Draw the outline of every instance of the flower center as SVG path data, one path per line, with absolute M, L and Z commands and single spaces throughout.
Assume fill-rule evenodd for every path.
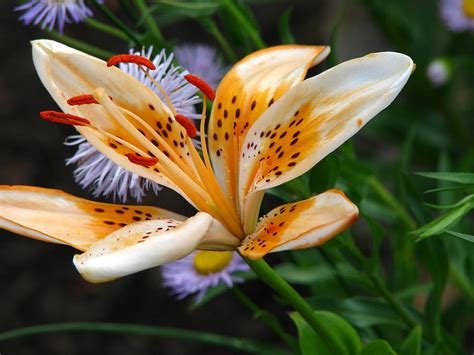
M 474 0 L 463 0 L 463 10 L 466 16 L 474 19 Z
M 232 252 L 228 251 L 198 251 L 195 255 L 193 263 L 195 269 L 198 273 L 206 275 L 211 273 L 215 273 L 221 271 L 227 267 L 230 263 L 232 259 Z

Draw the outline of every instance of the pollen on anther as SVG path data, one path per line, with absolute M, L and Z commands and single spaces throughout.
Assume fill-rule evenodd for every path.
M 140 165 L 145 167 L 149 167 L 154 165 L 158 163 L 158 159 L 155 157 L 147 157 L 139 156 L 135 153 L 128 153 L 130 154 L 126 154 L 126 156 L 129 160 L 131 162 L 135 164 Z
M 67 100 L 68 105 L 73 106 L 91 104 L 98 104 L 97 100 L 90 94 L 84 94 L 82 95 L 74 96 Z
M 89 120 L 85 118 L 65 113 L 61 112 L 53 111 L 42 111 L 39 116 L 43 119 L 53 122 L 71 125 L 78 126 L 88 126 L 91 124 Z
M 192 74 L 188 74 L 183 77 L 191 84 L 197 87 L 210 101 L 214 101 L 215 97 L 215 93 L 211 86 L 205 81 L 201 78 L 197 76 Z
M 108 60 L 107 65 L 109 67 L 113 66 L 119 63 L 131 63 L 139 65 L 143 65 L 152 70 L 156 70 L 156 67 L 151 60 L 142 56 L 138 55 L 130 54 L 119 54 L 121 55 L 116 55 L 112 57 Z
M 178 114 L 175 117 L 176 121 L 182 126 L 184 127 L 188 135 L 192 138 L 194 138 L 197 134 L 197 130 L 193 122 L 188 118 L 182 115 Z

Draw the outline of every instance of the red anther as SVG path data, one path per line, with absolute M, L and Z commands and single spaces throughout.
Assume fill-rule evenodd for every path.
M 188 118 L 183 115 L 177 114 L 175 117 L 176 121 L 182 126 L 186 129 L 188 135 L 192 138 L 194 138 L 197 134 L 197 130 L 193 122 Z
M 83 95 L 79 95 L 71 98 L 67 100 L 67 103 L 72 106 L 88 104 L 98 104 L 97 100 L 93 97 L 94 96 L 89 94 L 85 94 Z
M 54 122 L 71 125 L 78 126 L 90 126 L 91 124 L 89 120 L 85 118 L 65 113 L 61 112 L 53 111 L 42 111 L 39 116 L 43 119 Z
M 119 63 L 132 63 L 140 65 L 143 65 L 152 70 L 156 70 L 156 67 L 151 60 L 142 56 L 130 54 L 119 54 L 121 55 L 116 55 L 112 57 L 108 60 L 107 65 L 108 67 L 113 66 Z
M 126 156 L 129 160 L 131 162 L 135 164 L 140 165 L 145 167 L 149 167 L 154 165 L 158 163 L 158 159 L 155 157 L 146 157 L 140 156 L 135 153 L 130 153 L 126 154 Z
M 206 82 L 201 78 L 195 75 L 190 74 L 186 75 L 185 74 L 185 79 L 191 84 L 197 87 L 209 100 L 214 101 L 215 97 L 215 93 L 212 87 Z

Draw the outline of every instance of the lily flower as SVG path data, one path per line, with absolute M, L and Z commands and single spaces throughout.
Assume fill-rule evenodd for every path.
M 199 211 L 195 216 L 187 218 L 159 208 L 98 203 L 78 198 L 57 190 L 19 186 L 0 186 L 0 226 L 18 234 L 49 242 L 68 244 L 83 252 L 72 259 L 81 276 L 91 282 L 104 282 L 180 259 L 196 250 L 239 251 L 242 256 L 255 259 L 272 252 L 318 246 L 349 227 L 358 218 L 358 209 L 341 191 L 333 189 L 306 200 L 277 207 L 258 220 L 262 198 L 266 189 L 282 184 L 303 174 L 344 142 L 393 101 L 407 81 L 414 67 L 412 60 L 405 55 L 391 52 L 372 54 L 340 64 L 314 77 L 304 80 L 308 69 L 322 61 L 329 53 L 329 47 L 289 45 L 278 46 L 258 51 L 241 60 L 226 74 L 215 93 L 203 80 L 193 76 L 186 77 L 214 102 L 206 134 L 204 104 L 200 131 L 202 158 L 191 140 L 198 133 L 191 120 L 178 114 L 165 96 L 166 105 L 152 90 L 113 65 L 120 62 L 134 62 L 146 73 L 155 68 L 146 57 L 119 54 L 106 62 L 53 41 L 33 41 L 33 60 L 42 82 L 64 112 L 46 111 L 40 114 L 46 120 L 73 125 L 88 142 L 117 165 L 138 175 L 178 192 Z

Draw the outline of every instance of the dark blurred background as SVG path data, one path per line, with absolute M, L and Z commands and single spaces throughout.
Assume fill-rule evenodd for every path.
M 239 305 L 232 295 L 227 294 L 193 312 L 188 312 L 189 302 L 173 300 L 160 285 L 160 274 L 158 269 L 142 272 L 107 284 L 93 285 L 84 281 L 72 265 L 73 250 L 66 247 L 46 244 L 0 231 L 0 331 L 26 326 L 54 322 L 77 321 L 98 321 L 127 322 L 182 327 L 242 337 L 270 340 L 274 337 L 265 326 Z M 74 133 L 71 127 L 46 123 L 38 118 L 38 112 L 45 109 L 54 109 L 55 105 L 38 79 L 30 55 L 30 40 L 47 36 L 38 29 L 24 26 L 17 21 L 18 14 L 13 12 L 15 1 L 0 1 L 0 42 L 1 46 L 0 67 L 0 184 L 21 184 L 57 188 L 82 197 L 93 198 L 87 191 L 82 191 L 73 181 L 71 167 L 65 167 L 64 160 L 74 152 L 61 144 L 66 137 Z M 84 333 L 63 333 L 29 337 L 0 344 L 1 355 L 44 354 L 225 354 L 231 351 L 215 347 L 155 338 Z M 341 1 L 300 0 L 267 2 L 254 7 L 265 40 L 270 44 L 278 44 L 278 18 L 291 4 L 293 8 L 291 26 L 298 43 L 327 44 L 341 7 Z M 369 13 L 356 1 L 349 6 L 339 34 L 338 55 L 341 60 L 391 48 L 373 22 Z M 119 42 L 79 25 L 69 25 L 66 32 L 114 52 L 128 51 Z M 213 43 L 211 38 L 194 23 L 190 21 L 164 30 L 164 34 L 184 42 L 202 42 Z M 150 196 L 143 202 L 188 214 L 185 202 L 169 191 L 162 191 L 158 197 Z M 268 289 L 258 281 L 250 281 L 241 287 L 259 304 L 265 306 L 272 296 Z M 388 144 L 380 146 L 379 155 L 392 157 L 394 148 Z M 374 148 L 369 138 L 359 137 L 362 146 Z M 112 10 L 115 6 L 113 0 L 105 2 Z

